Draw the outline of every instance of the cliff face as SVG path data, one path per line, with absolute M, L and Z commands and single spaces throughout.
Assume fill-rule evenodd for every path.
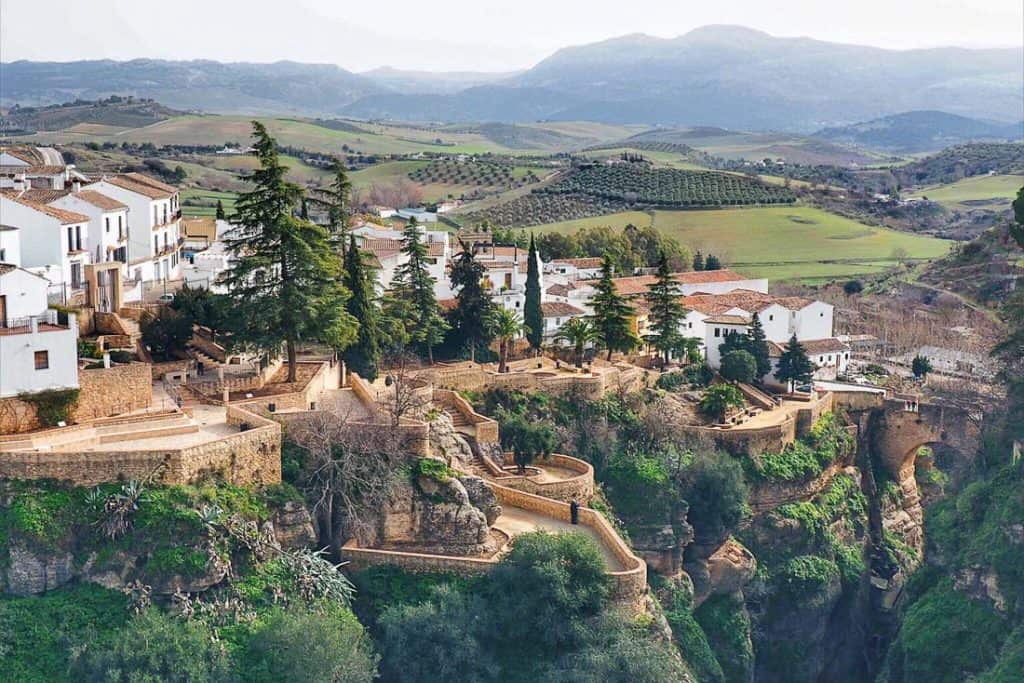
M 135 495 L 112 485 L 95 490 L 100 493 L 48 483 L 3 482 L 0 497 L 0 591 L 21 596 L 44 593 L 74 581 L 90 582 L 115 590 L 138 584 L 150 585 L 153 595 L 203 592 L 226 579 L 233 553 L 244 549 L 229 546 L 203 521 L 199 508 L 217 506 L 220 515 L 236 515 L 276 548 L 291 549 L 314 546 L 316 538 L 309 510 L 297 499 L 271 500 L 258 493 L 233 487 L 157 487 L 141 490 L 131 507 L 122 529 L 115 534 L 106 533 L 111 528 L 110 501 L 118 496 Z

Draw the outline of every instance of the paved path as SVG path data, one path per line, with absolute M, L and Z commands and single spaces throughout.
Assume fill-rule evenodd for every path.
M 593 529 L 583 525 L 575 525 L 531 511 L 516 507 L 503 505 L 503 511 L 493 526 L 505 532 L 514 537 L 520 534 L 541 530 L 557 533 L 578 532 L 590 535 L 598 544 L 610 571 L 622 571 L 626 569 Z

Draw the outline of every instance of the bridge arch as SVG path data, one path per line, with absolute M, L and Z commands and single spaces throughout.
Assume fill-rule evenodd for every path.
M 917 396 L 898 396 L 887 400 L 873 428 L 872 447 L 880 463 L 897 482 L 913 476 L 918 451 L 923 446 L 943 445 L 954 449 L 969 457 L 973 457 L 980 441 L 980 428 L 977 420 L 965 410 L 959 407 L 921 402 Z

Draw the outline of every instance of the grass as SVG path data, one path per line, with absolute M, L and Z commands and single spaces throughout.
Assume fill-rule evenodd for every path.
M 970 207 L 965 202 L 981 202 L 1002 207 L 1009 203 L 1024 184 L 1024 175 L 987 175 L 967 178 L 949 184 L 926 187 L 915 193 L 914 196 L 922 196 L 953 209 L 962 209 Z
M 184 216 L 214 216 L 216 212 L 216 203 L 219 199 L 224 207 L 225 213 L 229 215 L 233 212 L 237 195 L 232 193 L 190 188 L 181 191 L 180 196 L 182 204 L 182 212 Z M 189 200 L 202 202 L 210 206 L 196 206 L 187 204 Z
M 898 264 L 897 251 L 904 250 L 908 259 L 936 258 L 948 252 L 951 242 L 867 225 L 811 207 L 790 206 L 694 211 L 628 212 L 533 227 L 532 231 L 571 233 L 582 227 L 609 226 L 619 229 L 630 223 L 640 227 L 652 225 L 665 234 L 676 238 L 692 249 L 716 254 L 737 271 L 755 277 L 770 277 L 777 280 L 820 280 L 879 272 Z

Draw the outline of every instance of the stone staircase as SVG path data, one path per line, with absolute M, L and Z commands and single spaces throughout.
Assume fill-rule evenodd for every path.
M 204 369 L 215 369 L 224 364 L 200 349 L 191 342 L 188 342 L 188 354 L 198 363 L 203 363 Z

